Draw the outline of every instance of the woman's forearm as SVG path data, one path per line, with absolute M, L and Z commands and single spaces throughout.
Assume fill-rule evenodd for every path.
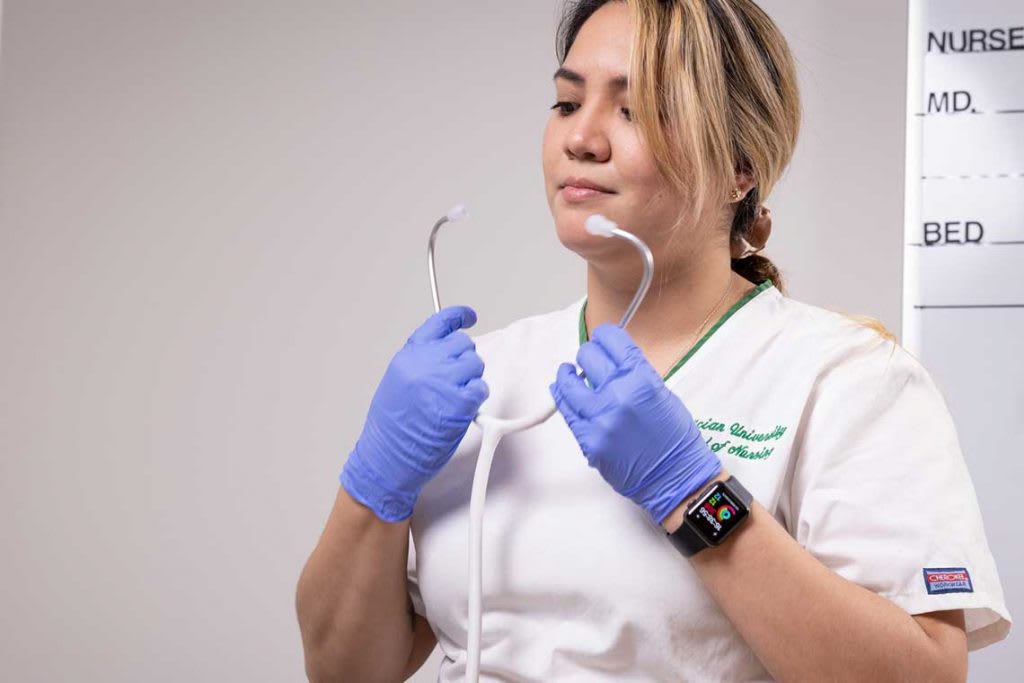
M 412 648 L 413 634 L 407 586 L 407 564 L 409 520 L 393 523 L 383 522 L 370 510 L 350 497 L 344 487 L 339 487 L 335 504 L 319 542 L 304 567 L 296 590 L 296 607 L 305 656 L 307 677 L 312 681 L 398 681 Z
M 764 507 L 754 501 L 748 521 L 719 547 L 707 548 L 688 559 L 727 617 L 777 681 L 943 681 L 955 673 L 945 669 L 941 648 L 911 616 L 892 602 L 836 574 L 799 545 Z M 681 521 L 681 509 L 662 522 L 667 531 L 674 531 Z

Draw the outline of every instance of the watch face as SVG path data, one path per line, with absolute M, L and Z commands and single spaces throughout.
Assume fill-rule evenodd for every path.
M 749 514 L 747 507 L 739 500 L 735 498 L 723 484 L 719 482 L 686 516 L 701 534 L 712 544 L 718 543 Z

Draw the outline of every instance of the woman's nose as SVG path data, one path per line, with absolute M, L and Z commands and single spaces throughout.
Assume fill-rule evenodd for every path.
M 607 159 L 610 153 L 610 144 L 600 121 L 595 117 L 596 112 L 584 113 L 582 108 L 576 112 L 576 118 L 568 134 L 565 147 L 567 155 L 571 158 L 595 161 L 603 161 Z

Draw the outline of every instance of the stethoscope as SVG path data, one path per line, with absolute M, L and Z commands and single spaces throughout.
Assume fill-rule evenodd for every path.
M 557 407 L 549 392 L 546 396 L 543 409 L 533 415 L 512 419 L 505 419 L 479 413 L 472 419 L 482 430 L 482 440 L 471 490 L 469 544 L 469 619 L 466 681 L 478 682 L 480 661 L 482 570 L 482 529 L 486 490 L 493 457 L 499 442 L 503 436 L 528 429 L 544 422 L 557 412 Z M 599 214 L 592 214 L 585 221 L 586 230 L 593 235 L 622 238 L 634 245 L 643 257 L 644 271 L 640 285 L 620 323 L 624 328 L 632 318 L 643 300 L 651 283 L 653 272 L 653 256 L 644 242 L 631 233 L 621 229 L 614 222 Z M 436 235 L 442 225 L 465 217 L 467 211 L 463 205 L 457 205 L 435 223 L 429 237 L 428 252 L 428 267 L 435 313 L 441 310 L 434 262 L 434 250 Z

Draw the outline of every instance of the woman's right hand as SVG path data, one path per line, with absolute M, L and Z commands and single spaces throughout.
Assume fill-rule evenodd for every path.
M 450 306 L 432 315 L 415 331 L 392 359 L 375 393 L 361 434 L 340 475 L 341 483 L 353 498 L 370 508 L 382 521 L 397 522 L 410 518 L 420 491 L 449 461 L 490 390 L 482 378 L 484 363 L 475 350 L 475 343 L 461 328 L 473 327 L 477 320 L 476 312 L 468 306 Z

